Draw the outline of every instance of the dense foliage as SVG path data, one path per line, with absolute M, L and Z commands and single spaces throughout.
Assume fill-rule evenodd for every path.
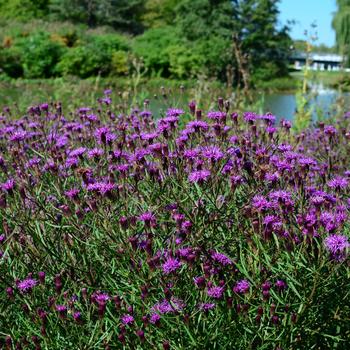
M 125 75 L 135 71 L 135 60 L 144 62 L 143 70 L 145 75 L 181 79 L 204 76 L 221 80 L 230 84 L 240 84 L 242 72 L 233 49 L 232 37 L 236 36 L 240 46 L 240 54 L 247 59 L 247 70 L 251 76 L 251 80 L 265 80 L 286 75 L 290 42 L 288 27 L 281 27 L 278 21 L 278 2 L 271 0 L 190 0 L 147 0 L 120 1 L 110 0 L 42 0 L 38 1 L 16 0 L 6 1 L 0 0 L 0 73 L 15 78 L 23 76 L 24 78 L 75 75 L 83 78 L 96 75 Z M 102 36 L 100 41 L 124 39 L 128 44 L 112 50 L 101 46 L 96 36 Z M 32 57 L 27 57 L 27 52 L 21 42 L 30 47 Z M 122 61 L 122 68 L 114 66 L 116 61 Z M 47 58 L 35 59 L 43 55 Z M 28 61 L 32 64 L 28 70 Z
M 274 115 L 237 114 L 220 98 L 215 109 L 204 113 L 193 101 L 185 109 L 169 108 L 160 119 L 153 118 L 146 100 L 144 109 L 125 110 L 111 91 L 107 91 L 94 108 L 82 107 L 69 114 L 60 103 L 31 106 L 22 118 L 8 107 L 0 116 L 0 219 L 0 341 L 4 348 L 69 349 L 313 349 L 349 349 L 349 326 L 350 305 L 349 235 L 350 185 L 349 140 L 350 130 L 349 113 L 333 125 L 320 124 L 296 135 L 290 123 L 284 120 L 277 127 Z
M 339 50 L 342 55 L 346 56 L 346 65 L 349 66 L 350 62 L 350 44 L 349 46 L 350 40 L 350 0 L 337 0 L 337 11 L 334 13 L 332 25 L 336 33 L 336 43 Z

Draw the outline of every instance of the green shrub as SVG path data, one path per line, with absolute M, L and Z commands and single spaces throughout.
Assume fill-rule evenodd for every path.
M 65 50 L 65 47 L 60 43 L 56 41 L 52 41 L 48 33 L 39 32 L 29 36 L 19 39 L 15 44 L 15 48 L 20 56 L 20 58 L 25 78 L 47 78 L 55 75 L 55 66 L 59 61 Z
M 202 70 L 207 76 L 212 77 L 225 81 L 226 77 L 226 66 L 233 63 L 232 50 L 230 41 L 222 37 L 214 35 L 208 38 L 198 40 L 194 46 L 190 49 L 193 55 L 201 56 L 203 61 Z
M 176 78 L 181 79 L 197 76 L 203 68 L 204 62 L 203 56 L 193 53 L 187 48 L 184 46 L 169 46 L 166 52 L 169 56 L 169 61 L 170 65 L 169 70 L 172 76 Z
M 254 82 L 261 81 L 269 80 L 284 75 L 282 74 L 281 73 L 281 69 L 276 63 L 272 62 L 264 62 L 258 67 L 254 70 L 253 75 L 252 77 Z
M 128 46 L 127 39 L 122 36 L 115 34 L 107 34 L 99 36 L 88 36 L 85 41 L 79 43 L 79 45 L 68 50 L 66 52 L 57 66 L 57 72 L 63 75 L 75 75 L 84 78 L 94 75 L 108 75 L 112 70 L 113 66 L 112 59 L 115 52 L 122 52 L 128 50 Z
M 39 18 L 44 17 L 47 12 L 48 8 L 49 0 L 0 0 L 0 16 L 7 19 L 15 19 L 23 21 L 27 21 L 33 18 Z
M 0 73 L 3 73 L 12 78 L 18 78 L 22 76 L 23 76 L 23 69 L 21 63 L 21 58 L 20 54 L 17 49 L 9 48 L 0 48 Z
M 133 45 L 133 51 L 138 57 L 143 59 L 146 68 L 147 68 L 151 75 L 156 76 L 169 77 L 171 73 L 170 69 L 171 65 L 169 48 L 172 47 L 172 51 L 176 46 L 181 47 L 181 40 L 175 28 L 171 27 L 163 27 L 161 28 L 155 28 L 149 30 L 142 35 L 135 38 Z
M 128 56 L 127 52 L 119 50 L 114 52 L 113 52 L 112 56 L 111 67 L 111 73 L 115 75 L 125 75 L 128 73 L 129 69 L 129 63 Z

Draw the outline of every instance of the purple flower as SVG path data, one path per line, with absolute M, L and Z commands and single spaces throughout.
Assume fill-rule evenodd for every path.
M 6 191 L 10 192 L 11 191 L 15 188 L 15 180 L 11 178 L 12 179 L 8 179 L 5 183 L 1 184 L 1 188 Z
M 175 271 L 180 268 L 182 264 L 181 263 L 178 259 L 170 257 L 164 262 L 164 263 L 162 266 L 163 271 L 165 274 L 169 274 Z
M 76 322 L 81 321 L 82 317 L 81 312 L 78 311 L 73 313 L 73 318 Z
M 250 285 L 249 281 L 244 279 L 237 282 L 235 286 L 233 287 L 233 291 L 236 293 L 240 294 L 244 294 L 248 293 L 250 289 Z
M 81 156 L 86 152 L 86 148 L 84 147 L 80 147 L 78 148 L 73 150 L 69 152 L 68 156 L 71 157 L 77 157 Z
M 86 119 L 90 121 L 90 122 L 94 122 L 99 120 L 99 119 L 96 115 L 92 114 L 90 114 L 86 116 Z
M 211 119 L 218 121 L 225 120 L 226 116 L 226 113 L 225 112 L 215 111 L 210 111 L 211 112 L 208 112 L 207 116 L 210 120 Z
M 138 217 L 139 221 L 143 222 L 147 225 L 151 225 L 154 226 L 156 222 L 156 218 L 153 212 L 148 211 L 143 213 Z
M 348 185 L 348 181 L 347 179 L 340 176 L 337 176 L 328 182 L 327 184 L 330 188 L 334 188 L 339 190 L 342 189 L 346 188 Z
M 181 115 L 185 113 L 182 109 L 169 108 L 167 111 L 166 115 L 169 117 L 171 117 L 176 116 L 176 117 Z
M 281 190 L 277 190 L 277 191 L 270 192 L 269 197 L 270 200 L 276 203 L 283 204 L 286 206 L 290 207 L 294 206 L 294 202 L 293 202 L 291 193 L 286 191 Z
M 230 265 L 232 264 L 232 260 L 225 255 L 221 253 L 215 252 L 211 255 L 211 256 L 214 261 L 219 263 L 224 266 Z
M 289 129 L 292 127 L 292 123 L 291 122 L 284 119 L 282 119 L 280 123 L 281 123 L 282 127 L 283 127 L 288 130 Z
M 264 196 L 260 195 L 255 195 L 252 199 L 252 206 L 259 211 L 265 210 L 269 208 L 269 203 L 267 199 Z
M 150 323 L 153 324 L 157 324 L 159 323 L 161 318 L 157 313 L 153 313 L 150 317 Z
M 126 325 L 130 325 L 134 323 L 134 317 L 132 315 L 128 314 L 124 314 L 121 318 L 121 322 Z
M 324 202 L 325 204 L 325 199 L 324 197 L 319 195 L 316 195 L 310 198 L 312 203 L 317 207 L 321 206 Z
M 68 168 L 73 168 L 77 166 L 78 166 L 79 162 L 79 159 L 74 157 L 70 158 L 67 158 L 67 159 L 65 163 L 65 167 Z
M 198 276 L 193 278 L 194 284 L 199 288 L 204 288 L 206 283 L 205 277 L 201 276 Z
M 94 192 L 98 192 L 102 195 L 104 195 L 108 194 L 114 190 L 115 188 L 115 184 L 111 183 L 99 182 L 91 184 L 90 183 L 87 187 L 87 190 L 90 191 Z
M 184 157 L 188 159 L 192 160 L 196 159 L 199 155 L 199 151 L 195 149 L 188 149 L 184 151 Z
M 348 241 L 348 237 L 344 235 L 341 235 L 333 234 L 325 238 L 324 243 L 327 249 L 331 254 L 335 256 L 340 255 L 346 252 L 347 248 L 349 248 L 350 245 Z
M 47 111 L 49 107 L 48 103 L 44 103 L 39 106 L 41 110 Z
M 98 304 L 106 304 L 107 302 L 110 298 L 110 296 L 108 294 L 104 293 L 95 293 L 94 298 Z
M 112 133 L 108 127 L 102 127 L 97 129 L 96 130 L 94 134 L 94 135 L 98 143 L 100 143 L 105 144 L 113 141 L 116 139 L 116 135 Z
M 224 287 L 217 286 L 213 286 L 207 289 L 207 295 L 215 299 L 220 299 L 222 296 L 224 292 Z
M 324 126 L 324 133 L 327 135 L 332 136 L 336 134 L 337 133 L 337 129 L 333 126 L 331 125 L 328 125 Z
M 216 306 L 216 304 L 212 303 L 201 303 L 201 305 L 200 303 L 198 307 L 199 309 L 200 310 L 206 312 L 215 308 Z
M 61 136 L 56 139 L 56 147 L 58 148 L 62 148 L 67 145 L 68 141 L 68 137 L 64 136 Z
M 38 281 L 34 279 L 30 278 L 28 278 L 18 282 L 17 285 L 18 289 L 23 293 L 27 293 L 31 292 L 33 288 L 37 285 Z
M 63 315 L 67 312 L 67 307 L 64 305 L 56 305 L 55 307 L 58 312 Z
M 190 174 L 188 180 L 189 178 L 189 182 L 193 183 L 196 182 L 201 183 L 209 178 L 211 174 L 209 170 L 198 170 L 200 171 L 195 171 L 191 173 Z
M 165 314 L 174 313 L 181 311 L 184 309 L 185 305 L 183 301 L 177 298 L 173 297 L 172 296 L 170 300 L 165 299 L 160 302 L 155 304 L 151 309 L 152 312 L 157 312 L 161 314 Z
M 265 114 L 267 115 L 262 115 L 258 118 L 265 121 L 270 125 L 273 125 L 275 123 L 276 119 L 276 117 L 270 113 Z
M 147 118 L 152 116 L 152 112 L 150 111 L 145 110 L 145 111 L 140 112 L 139 115 L 141 117 Z
M 268 134 L 273 135 L 277 130 L 278 129 L 272 126 L 267 126 L 266 129 L 265 129 Z
M 254 114 L 256 113 L 250 112 L 245 112 L 243 115 L 244 120 L 251 123 L 258 119 L 258 115 Z
M 287 283 L 285 281 L 281 280 L 277 280 L 275 284 L 276 288 L 280 291 L 281 291 L 287 288 Z
M 189 122 L 186 126 L 186 129 L 191 129 L 197 132 L 200 130 L 207 131 L 208 129 L 208 124 L 206 122 L 197 120 L 198 121 L 193 121 Z
M 152 133 L 141 133 L 140 135 L 142 140 L 152 141 L 158 137 L 159 136 L 158 133 L 154 132 Z
M 221 151 L 219 147 L 215 146 L 207 146 L 200 149 L 203 157 L 211 160 L 212 161 L 217 161 L 223 158 L 224 156 L 223 152 Z
M 78 112 L 82 114 L 84 114 L 90 111 L 91 109 L 87 107 L 82 107 L 78 109 Z
M 17 142 L 25 140 L 27 136 L 27 132 L 25 131 L 17 131 L 13 133 L 10 137 L 10 141 Z
M 74 188 L 66 191 L 65 190 L 65 194 L 68 198 L 72 199 L 76 199 L 77 198 L 80 191 L 77 189 Z

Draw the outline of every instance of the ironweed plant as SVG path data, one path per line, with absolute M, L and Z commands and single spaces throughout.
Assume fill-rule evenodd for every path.
M 294 134 L 289 121 L 283 121 L 275 127 L 275 118 L 272 114 L 235 113 L 221 97 L 214 111 L 202 112 L 194 101 L 182 109 L 169 108 L 160 119 L 153 118 L 146 101 L 143 109 L 119 114 L 109 90 L 94 108 L 82 107 L 72 113 L 65 113 L 59 103 L 33 106 L 20 119 L 7 107 L 1 115 L 0 126 L 0 231 L 0 347 L 4 349 L 349 349 L 350 300 L 349 296 L 350 124 L 349 113 L 333 125 L 321 124 Z

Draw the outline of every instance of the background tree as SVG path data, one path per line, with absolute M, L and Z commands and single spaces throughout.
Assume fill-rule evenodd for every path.
M 247 57 L 252 75 L 254 80 L 265 79 L 269 79 L 274 76 L 282 76 L 286 74 L 288 69 L 288 61 L 289 49 L 292 43 L 288 34 L 289 28 L 286 26 L 279 28 L 278 17 L 279 14 L 278 5 L 279 0 L 234 0 L 234 32 L 237 41 L 240 45 L 244 57 Z
M 336 34 L 336 44 L 339 51 L 341 55 L 346 56 L 346 66 L 349 66 L 350 62 L 350 0 L 337 0 L 337 10 L 334 14 L 332 24 Z
M 28 20 L 34 18 L 39 18 L 44 16 L 47 14 L 50 0 L 0 0 L 0 16 L 7 19 Z
M 145 4 L 145 9 L 144 13 L 142 17 L 142 22 L 146 28 L 156 28 L 174 24 L 174 20 L 176 15 L 175 10 L 176 6 L 181 1 L 177 0 L 147 0 Z
M 195 55 L 202 57 L 203 65 L 202 74 L 222 80 L 226 79 L 226 71 L 232 64 L 234 59 L 232 55 L 231 44 L 231 38 L 233 27 L 233 21 L 234 9 L 230 0 L 181 0 L 175 8 L 175 24 L 178 29 L 181 36 L 186 42 L 190 52 Z
M 141 14 L 143 14 L 144 0 L 51 0 L 50 10 L 53 18 L 58 20 L 71 21 L 77 23 L 84 23 L 91 27 L 104 25 L 108 25 L 118 30 L 136 34 L 142 32 Z

